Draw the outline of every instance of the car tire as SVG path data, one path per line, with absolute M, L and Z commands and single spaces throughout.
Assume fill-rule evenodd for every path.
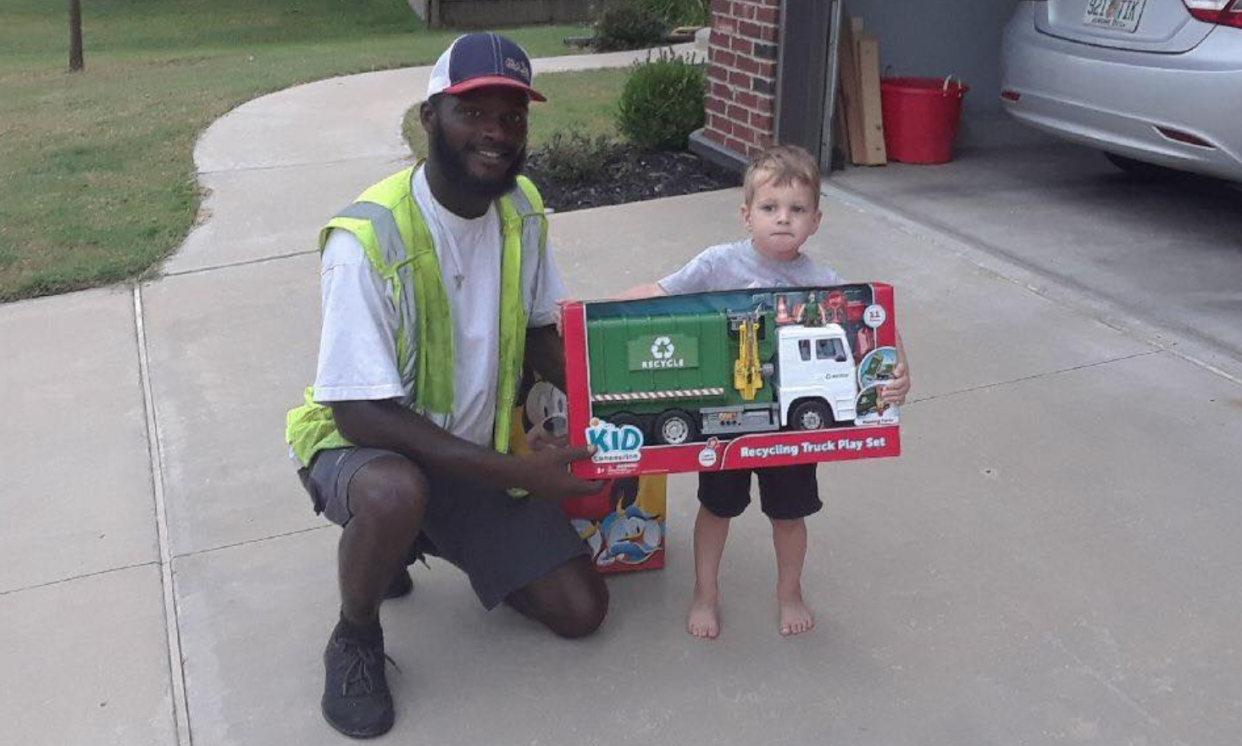
M 799 403 L 791 412 L 789 420 L 791 429 L 801 431 L 819 430 L 831 427 L 834 423 L 834 419 L 826 404 L 821 401 L 810 400 Z
M 670 410 L 659 415 L 655 422 L 653 435 L 656 442 L 666 445 L 680 445 L 693 442 L 698 438 L 698 429 L 692 416 L 682 410 Z

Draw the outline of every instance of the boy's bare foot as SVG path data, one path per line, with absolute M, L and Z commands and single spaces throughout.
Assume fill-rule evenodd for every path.
M 800 634 L 811 630 L 816 625 L 813 613 L 803 600 L 800 594 L 787 598 L 779 598 L 780 624 L 779 628 L 781 636 L 790 636 Z
M 687 619 L 687 629 L 688 633 L 698 638 L 707 639 L 715 639 L 719 633 L 718 603 L 715 597 L 696 593 L 692 602 Z

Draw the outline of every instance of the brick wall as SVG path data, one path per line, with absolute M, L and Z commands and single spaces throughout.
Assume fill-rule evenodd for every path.
M 772 143 L 775 132 L 775 100 L 777 71 L 780 0 L 711 0 L 712 22 L 709 46 L 708 67 L 709 90 L 705 106 L 707 119 L 703 132 L 704 138 L 746 159 Z

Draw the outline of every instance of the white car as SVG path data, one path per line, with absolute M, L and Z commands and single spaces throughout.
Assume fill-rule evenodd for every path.
M 1242 181 L 1242 0 L 1022 0 L 1005 30 L 1002 51 L 1002 99 L 1007 110 L 1019 121 L 1050 133 L 1100 149 L 1118 166 L 1133 173 L 1158 172 L 1160 167 Z

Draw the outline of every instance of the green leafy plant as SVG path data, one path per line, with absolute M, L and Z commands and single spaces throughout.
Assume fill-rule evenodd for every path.
M 704 103 L 707 87 L 706 74 L 701 65 L 671 53 L 662 51 L 657 59 L 636 65 L 621 94 L 618 111 L 618 128 L 631 143 L 644 148 L 676 150 L 686 150 L 690 133 L 705 123 Z
M 710 0 L 645 0 L 644 7 L 648 13 L 660 19 L 670 27 L 685 26 L 705 26 L 709 24 L 710 18 Z
M 531 156 L 537 158 L 545 175 L 563 183 L 575 183 L 583 181 L 603 168 L 611 152 L 615 146 L 610 138 L 601 134 L 593 137 L 580 129 L 572 129 L 568 131 L 556 132 Z
M 607 9 L 595 24 L 595 35 L 594 46 L 599 51 L 614 51 L 640 49 L 658 45 L 662 41 L 665 30 L 664 20 L 648 12 L 644 6 L 639 4 L 629 4 Z

